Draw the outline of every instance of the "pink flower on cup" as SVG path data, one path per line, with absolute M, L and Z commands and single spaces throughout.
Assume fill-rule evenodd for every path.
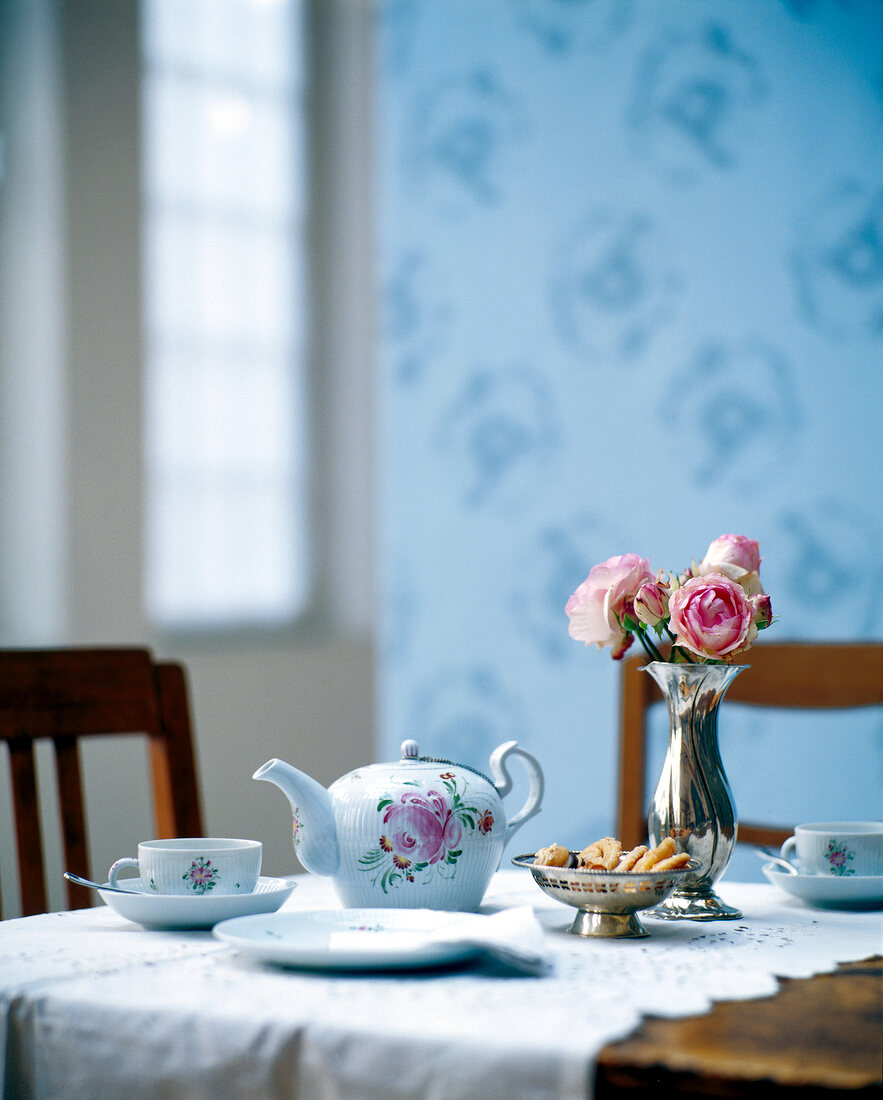
M 190 869 L 181 877 L 196 894 L 203 894 L 213 889 L 217 880 L 220 876 L 220 872 L 212 863 L 210 859 L 201 856 L 192 861 Z
M 645 582 L 654 580 L 647 560 L 633 553 L 613 557 L 593 567 L 588 576 L 569 598 L 565 607 L 569 620 L 569 634 L 573 638 L 599 647 L 615 646 L 615 656 L 621 656 L 630 641 L 626 639 L 621 623 L 624 615 L 634 613 L 634 597 Z
M 398 854 L 420 864 L 436 864 L 450 850 L 458 847 L 462 834 L 462 827 L 445 797 L 434 791 L 427 791 L 425 795 L 407 792 L 401 795 L 399 800 L 388 807 L 383 818 L 384 824 L 388 826 L 386 837 Z
M 759 578 L 759 571 L 761 560 L 758 542 L 741 535 L 725 534 L 720 536 L 711 543 L 704 558 L 694 570 L 695 575 L 701 576 L 713 573 L 724 575 L 739 584 L 748 597 L 764 593 Z
M 704 659 L 719 660 L 735 654 L 748 647 L 756 638 L 757 628 L 754 624 L 755 611 L 739 583 L 720 573 L 711 573 L 689 579 L 672 593 L 669 601 L 670 627 L 676 636 L 675 644 Z

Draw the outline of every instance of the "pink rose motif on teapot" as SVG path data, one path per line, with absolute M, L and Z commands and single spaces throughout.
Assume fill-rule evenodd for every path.
M 465 831 L 471 832 L 478 828 L 481 835 L 489 835 L 493 828 L 494 820 L 491 810 L 464 803 L 455 778 L 449 773 L 440 776 L 444 792 L 435 789 L 406 791 L 396 798 L 384 797 L 378 802 L 377 810 L 382 816 L 382 831 L 377 845 L 358 859 L 364 870 L 371 875 L 371 881 L 387 893 L 390 888 L 417 881 L 428 882 L 435 876 L 454 879 L 458 857 L 463 853 L 460 844 Z

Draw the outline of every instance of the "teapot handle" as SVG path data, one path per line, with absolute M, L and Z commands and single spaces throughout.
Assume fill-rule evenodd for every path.
M 528 796 L 522 808 L 512 817 L 508 819 L 505 840 L 506 844 L 518 828 L 540 811 L 544 790 L 544 778 L 540 765 L 534 756 L 518 746 L 518 742 L 513 740 L 500 745 L 490 756 L 490 765 L 495 787 L 501 799 L 505 798 L 513 787 L 513 782 L 505 763 L 509 756 L 521 756 L 530 784 Z

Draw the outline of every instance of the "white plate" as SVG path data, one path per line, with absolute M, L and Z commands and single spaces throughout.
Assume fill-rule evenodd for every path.
M 425 938 L 444 932 L 445 928 L 463 919 L 463 913 L 413 909 L 344 909 L 278 913 L 268 916 L 252 916 L 227 921 L 213 928 L 215 937 L 260 961 L 288 967 L 353 970 L 431 967 L 465 959 L 480 953 L 481 948 L 467 942 L 432 943 Z
M 842 909 L 870 909 L 883 908 L 883 876 L 819 876 L 789 873 L 771 863 L 764 865 L 763 872 L 770 882 L 784 891 L 812 906 Z
M 294 880 L 260 877 L 252 893 L 235 895 L 161 895 L 144 892 L 141 879 L 124 879 L 117 884 L 125 893 L 99 889 L 98 892 L 107 905 L 123 917 L 150 929 L 206 929 L 231 918 L 275 912 L 291 894 L 297 884 Z

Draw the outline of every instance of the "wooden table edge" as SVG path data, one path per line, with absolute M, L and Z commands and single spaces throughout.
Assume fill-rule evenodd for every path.
M 780 979 L 780 992 L 762 999 L 717 1002 L 708 1014 L 681 1018 L 646 1017 L 634 1034 L 604 1047 L 597 1058 L 595 1093 L 596 1098 L 658 1096 L 661 1090 L 697 1097 L 783 1096 L 822 1097 L 845 1093 L 851 1097 L 880 1096 L 883 1075 L 883 955 L 840 965 L 836 971 L 803 979 Z

